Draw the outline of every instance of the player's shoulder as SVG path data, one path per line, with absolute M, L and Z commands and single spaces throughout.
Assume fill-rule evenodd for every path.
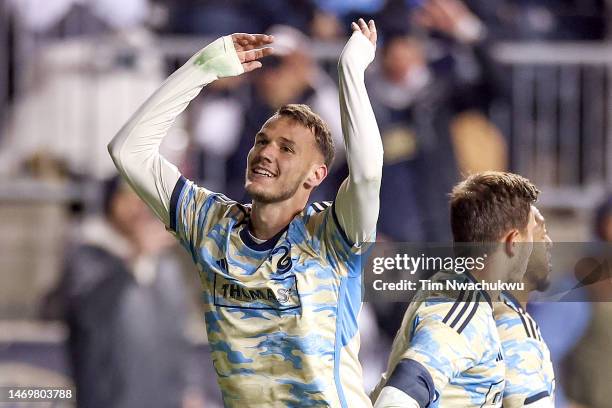
M 317 201 L 319 202 L 314 202 L 305 207 L 298 217 L 299 221 L 304 226 L 306 234 L 312 236 L 319 235 L 317 234 L 329 219 L 327 215 L 333 212 L 333 201 Z
M 507 293 L 502 293 L 499 300 L 494 305 L 494 313 L 496 325 L 502 342 L 515 341 L 527 341 L 531 340 L 537 342 L 543 342 L 539 327 L 536 322 L 532 317 L 520 304 L 513 296 Z
M 445 294 L 440 294 L 429 297 L 422 302 L 416 313 L 417 317 L 424 322 L 429 321 L 434 321 L 442 325 L 448 330 L 452 330 L 463 336 L 472 337 L 474 332 L 479 333 L 490 330 L 492 319 L 492 312 L 487 300 L 480 291 L 462 290 L 452 296 Z
M 207 200 L 210 202 L 210 209 L 212 210 L 220 216 L 226 218 L 231 218 L 239 221 L 249 219 L 251 212 L 251 204 L 244 204 L 229 198 L 221 193 L 211 193 Z
M 171 214 L 180 207 L 187 213 L 192 213 L 193 217 L 204 223 L 217 223 L 224 219 L 231 219 L 238 223 L 245 221 L 249 218 L 251 210 L 251 204 L 243 204 L 235 200 L 229 198 L 225 195 L 218 192 L 214 192 L 199 186 L 195 183 L 182 177 L 177 184 L 173 193 L 171 201 Z
M 313 221 L 318 219 L 322 219 L 328 212 L 332 210 L 333 205 L 333 201 L 317 201 L 319 202 L 314 202 L 309 205 L 303 210 L 302 215 L 306 222 L 312 219 Z

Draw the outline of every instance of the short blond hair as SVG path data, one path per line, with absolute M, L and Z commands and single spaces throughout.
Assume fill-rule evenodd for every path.
M 319 115 L 312 111 L 308 105 L 302 104 L 288 104 L 281 107 L 275 112 L 275 116 L 284 117 L 292 119 L 310 130 L 314 133 L 316 144 L 323 156 L 325 164 L 328 168 L 332 165 L 335 153 L 334 143 L 328 126 Z

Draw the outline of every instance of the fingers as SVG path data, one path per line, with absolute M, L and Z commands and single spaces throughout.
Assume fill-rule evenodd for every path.
M 470 12 L 469 11 L 463 2 L 456 0 L 435 0 L 439 7 L 445 11 L 450 17 L 454 16 L 458 17 Z
M 245 72 L 250 72 L 254 70 L 262 67 L 262 63 L 258 61 L 250 61 L 252 62 L 243 63 L 242 65 L 244 69 Z
M 376 45 L 377 39 L 377 31 L 374 20 L 370 20 L 368 24 L 368 27 L 370 31 L 370 41 L 375 45 Z
M 273 53 L 273 49 L 270 47 L 266 47 L 264 48 L 254 49 L 246 51 L 242 51 L 238 52 L 238 56 L 241 63 L 246 63 L 260 59 Z
M 265 46 L 271 44 L 274 40 L 273 36 L 262 34 L 256 34 L 236 33 L 231 36 L 237 51 L 246 51 Z
M 351 27 L 353 31 L 359 31 L 367 38 L 371 41 L 373 45 L 376 45 L 377 36 L 377 32 L 375 24 L 373 20 L 370 20 L 367 24 L 363 18 L 360 18 L 357 23 L 352 22 Z
M 361 31 L 368 39 L 370 36 L 370 31 L 368 27 L 368 26 L 363 18 L 361 18 L 358 20 L 358 24 Z
M 461 18 L 465 17 L 468 12 L 461 2 L 453 0 L 427 0 L 415 14 L 417 24 L 429 29 L 437 29 L 446 32 L 452 31 L 457 23 Z
M 412 21 L 417 25 L 424 28 L 429 29 L 433 29 L 436 25 L 436 23 L 431 15 L 423 10 L 418 10 L 413 13 L 412 17 Z
M 237 54 L 245 72 L 250 72 L 263 66 L 258 60 L 273 53 L 273 49 L 265 46 L 273 43 L 274 39 L 273 36 L 262 34 L 234 33 L 236 34 L 232 34 L 232 39 L 237 52 Z

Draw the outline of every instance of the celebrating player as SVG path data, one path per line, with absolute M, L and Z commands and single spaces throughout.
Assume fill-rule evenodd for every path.
M 419 291 L 406 312 L 400 329 L 394 341 L 387 371 L 371 395 L 376 408 L 407 407 L 448 407 L 453 408 L 501 406 L 504 387 L 504 367 L 501 345 L 494 320 L 491 299 L 497 299 L 498 293 L 465 289 L 458 292 L 447 290 Z M 451 280 L 466 282 L 487 281 L 521 282 L 531 250 L 532 241 L 535 223 L 532 205 L 537 200 L 538 190 L 526 178 L 510 173 L 486 172 L 471 176 L 453 189 L 450 202 L 450 214 L 454 241 L 458 243 L 494 243 L 495 251 L 487 254 L 483 268 L 459 275 L 453 272 L 439 272 L 431 279 L 436 282 Z
M 545 220 L 539 211 L 534 206 L 533 210 L 537 225 L 534 235 L 534 247 L 527 268 L 524 279 L 525 291 L 502 292 L 501 297 L 502 302 L 495 302 L 494 313 L 506 363 L 506 384 L 503 397 L 503 407 L 508 408 L 522 407 L 539 408 L 553 408 L 555 383 L 554 373 L 549 350 L 541 335 L 538 325 L 526 310 L 527 301 L 522 299 L 532 290 L 544 291 L 549 287 L 551 270 L 550 255 L 550 249 L 552 242 L 546 230 Z
M 349 172 L 333 203 L 316 203 L 306 206 L 311 193 L 326 177 L 334 155 L 333 143 L 327 125 L 305 105 L 282 106 L 261 128 L 248 155 L 245 188 L 252 198 L 252 204 L 244 205 L 193 184 L 158 153 L 160 143 L 177 117 L 204 86 L 220 78 L 239 75 L 262 67 L 260 59 L 271 53 L 272 37 L 264 35 L 236 34 L 218 39 L 196 54 L 154 93 L 121 130 L 109 145 L 109 151 L 120 173 L 189 251 L 198 267 L 203 287 L 208 338 L 225 405 L 229 407 L 318 406 L 351 407 L 372 406 L 363 389 L 361 368 L 357 358 L 359 343 L 356 321 L 361 299 L 360 252 L 365 242 L 374 239 L 378 213 L 383 154 L 380 136 L 364 83 L 364 71 L 374 57 L 377 34 L 374 21 L 352 23 L 353 34 L 343 50 L 339 63 L 340 104 Z

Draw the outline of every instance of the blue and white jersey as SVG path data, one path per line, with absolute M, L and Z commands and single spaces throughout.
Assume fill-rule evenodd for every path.
M 202 284 L 208 337 L 225 405 L 232 407 L 250 407 L 371 406 L 363 388 L 361 368 L 357 356 L 359 345 L 357 318 L 361 303 L 361 265 L 360 248 L 349 242 L 335 216 L 333 203 L 314 203 L 308 207 L 274 238 L 262 243 L 256 243 L 248 231 L 250 208 L 209 191 L 181 178 L 175 188 L 170 205 L 170 227 L 193 258 L 198 268 Z
M 549 350 L 541 335 L 539 327 L 533 318 L 525 311 L 517 300 L 510 293 L 502 292 L 499 302 L 495 303 L 494 311 L 497 327 L 502 344 L 506 365 L 506 385 L 503 404 L 505 408 L 529 406 L 546 407 L 554 407 L 555 378 Z
M 370 397 L 376 401 L 383 388 L 388 385 L 403 391 L 423 407 L 463 408 L 470 407 L 501 407 L 504 387 L 504 364 L 501 345 L 494 321 L 491 301 L 487 292 L 464 290 L 450 292 L 446 289 L 439 291 L 419 291 L 406 312 L 402 324 L 394 341 L 387 371 Z M 474 283 L 471 275 L 445 272 L 439 272 L 430 280 L 443 283 L 449 280 Z M 433 391 L 430 396 L 411 395 L 416 381 L 432 382 L 423 386 Z M 419 375 L 423 368 L 428 375 Z

